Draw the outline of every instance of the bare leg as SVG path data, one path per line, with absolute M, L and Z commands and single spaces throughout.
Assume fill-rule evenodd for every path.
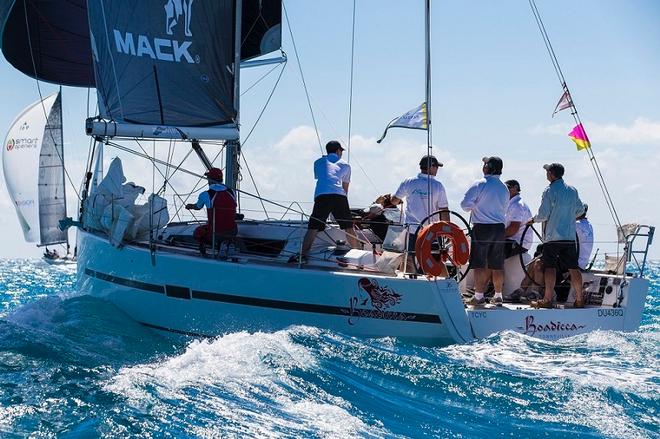
M 540 259 L 535 262 L 532 273 L 532 277 L 534 281 L 533 283 L 530 283 L 530 287 L 537 289 L 543 286 L 545 281 L 544 272 L 541 261 Z
M 504 270 L 497 270 L 493 269 L 492 271 L 491 269 L 494 288 L 496 293 L 502 293 L 504 282 Z
M 344 229 L 346 236 L 347 241 L 351 248 L 356 249 L 360 249 L 361 245 L 356 236 L 355 233 L 354 229 L 351 227 L 352 228 L 348 228 Z
M 524 277 L 522 281 L 521 280 L 520 288 L 522 289 L 526 289 L 534 284 L 530 278 L 535 279 L 536 265 L 536 259 L 533 260 L 527 264 L 526 269 L 528 275 Z
M 553 297 L 554 293 L 554 289 L 556 280 L 556 268 L 545 268 L 544 276 L 545 284 L 545 289 L 544 302 L 552 302 Z
M 303 256 L 306 256 L 309 252 L 316 237 L 318 232 L 318 230 L 314 229 L 308 229 L 306 233 L 303 241 L 302 252 L 301 252 Z
M 484 293 L 486 289 L 491 274 L 491 270 L 483 268 L 476 268 L 475 271 L 475 291 L 479 293 Z
M 582 277 L 581 273 L 579 269 L 569 269 L 571 284 L 576 294 L 576 301 L 583 301 L 583 288 Z

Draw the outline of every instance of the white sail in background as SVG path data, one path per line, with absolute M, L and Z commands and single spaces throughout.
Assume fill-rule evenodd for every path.
M 5 140 L 2 153 L 3 169 L 8 192 L 13 202 L 26 241 L 44 245 L 67 242 L 67 233 L 58 229 L 58 222 L 66 216 L 66 209 L 64 187 L 61 103 L 60 94 L 56 93 L 29 106 L 18 116 L 11 126 Z

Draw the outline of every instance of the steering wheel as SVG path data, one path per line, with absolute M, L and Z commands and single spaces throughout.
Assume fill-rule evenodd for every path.
M 470 269 L 470 262 L 466 265 L 461 266 L 455 263 L 451 257 L 452 240 L 444 237 L 440 237 L 436 241 L 438 247 L 437 251 L 431 252 L 437 257 L 441 257 L 443 254 L 447 256 L 452 265 L 448 267 L 448 271 L 451 278 L 453 278 L 459 283 L 464 279 Z M 462 222 L 463 227 L 460 227 L 468 238 L 471 234 L 471 229 L 468 221 L 460 214 L 454 211 L 449 210 L 450 220 L 454 216 L 460 220 L 459 227 Z M 444 210 L 434 212 L 422 220 L 415 231 L 414 236 L 416 241 L 418 234 L 426 224 L 430 223 L 431 218 L 438 216 L 439 217 L 441 212 L 445 212 Z M 416 256 L 413 258 L 413 265 L 416 272 L 420 272 Z
M 543 287 L 543 285 L 537 283 L 529 273 L 525 264 L 523 258 L 524 253 L 522 251 L 519 255 L 519 261 L 526 278 L 530 280 L 532 284 L 539 287 Z M 528 224 L 523 231 L 518 244 L 522 247 L 525 239 L 525 237 L 530 228 L 534 232 L 541 242 L 541 244 L 544 244 L 543 238 L 536 230 L 532 225 Z M 579 252 L 580 250 L 579 237 L 576 232 L 576 240 L 575 238 L 576 246 L 576 253 L 579 261 Z

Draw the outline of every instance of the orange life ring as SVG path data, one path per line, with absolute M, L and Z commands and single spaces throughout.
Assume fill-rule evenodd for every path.
M 446 254 L 442 254 L 442 262 L 435 259 L 431 253 L 432 243 L 440 237 L 444 237 L 448 238 L 452 241 L 451 254 L 451 259 L 455 264 L 464 265 L 468 263 L 470 254 L 469 249 L 469 244 L 467 238 L 458 225 L 447 221 L 441 221 L 425 226 L 418 234 L 415 245 L 415 255 L 420 266 L 425 273 L 430 275 L 439 276 L 444 272 L 445 268 L 441 266 L 450 256 Z

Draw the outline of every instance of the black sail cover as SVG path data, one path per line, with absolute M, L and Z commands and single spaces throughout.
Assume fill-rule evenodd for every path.
M 94 87 L 95 83 L 88 17 L 88 0 L 0 0 L 0 47 L 9 63 L 28 76 L 63 85 L 87 87 Z M 242 0 L 242 40 L 241 59 L 245 60 L 266 54 L 281 47 L 281 0 Z M 131 2 L 118 1 L 118 6 L 150 11 L 146 17 L 134 14 L 133 21 L 153 20 L 165 29 L 165 20 L 181 18 L 188 7 L 196 18 L 207 4 L 215 4 L 216 0 L 161 0 L 157 8 L 151 1 L 140 0 Z M 191 22 L 190 27 L 207 26 L 211 17 L 202 16 L 202 22 Z M 98 0 L 89 0 L 90 6 L 99 11 L 100 5 Z M 172 26 L 173 33 L 179 33 L 178 24 Z M 92 21 L 104 18 L 92 14 Z M 109 24 L 113 24 L 107 15 L 104 20 Z M 202 36 L 191 29 L 196 38 Z M 110 43 L 115 36 L 111 32 Z M 169 16 L 167 10 L 173 11 Z
M 101 116 L 119 123 L 195 127 L 207 127 L 232 123 L 235 117 L 233 68 L 235 49 L 234 28 L 235 0 L 196 1 L 192 0 L 140 0 L 88 0 L 88 9 L 92 52 L 95 65 L 97 92 Z

